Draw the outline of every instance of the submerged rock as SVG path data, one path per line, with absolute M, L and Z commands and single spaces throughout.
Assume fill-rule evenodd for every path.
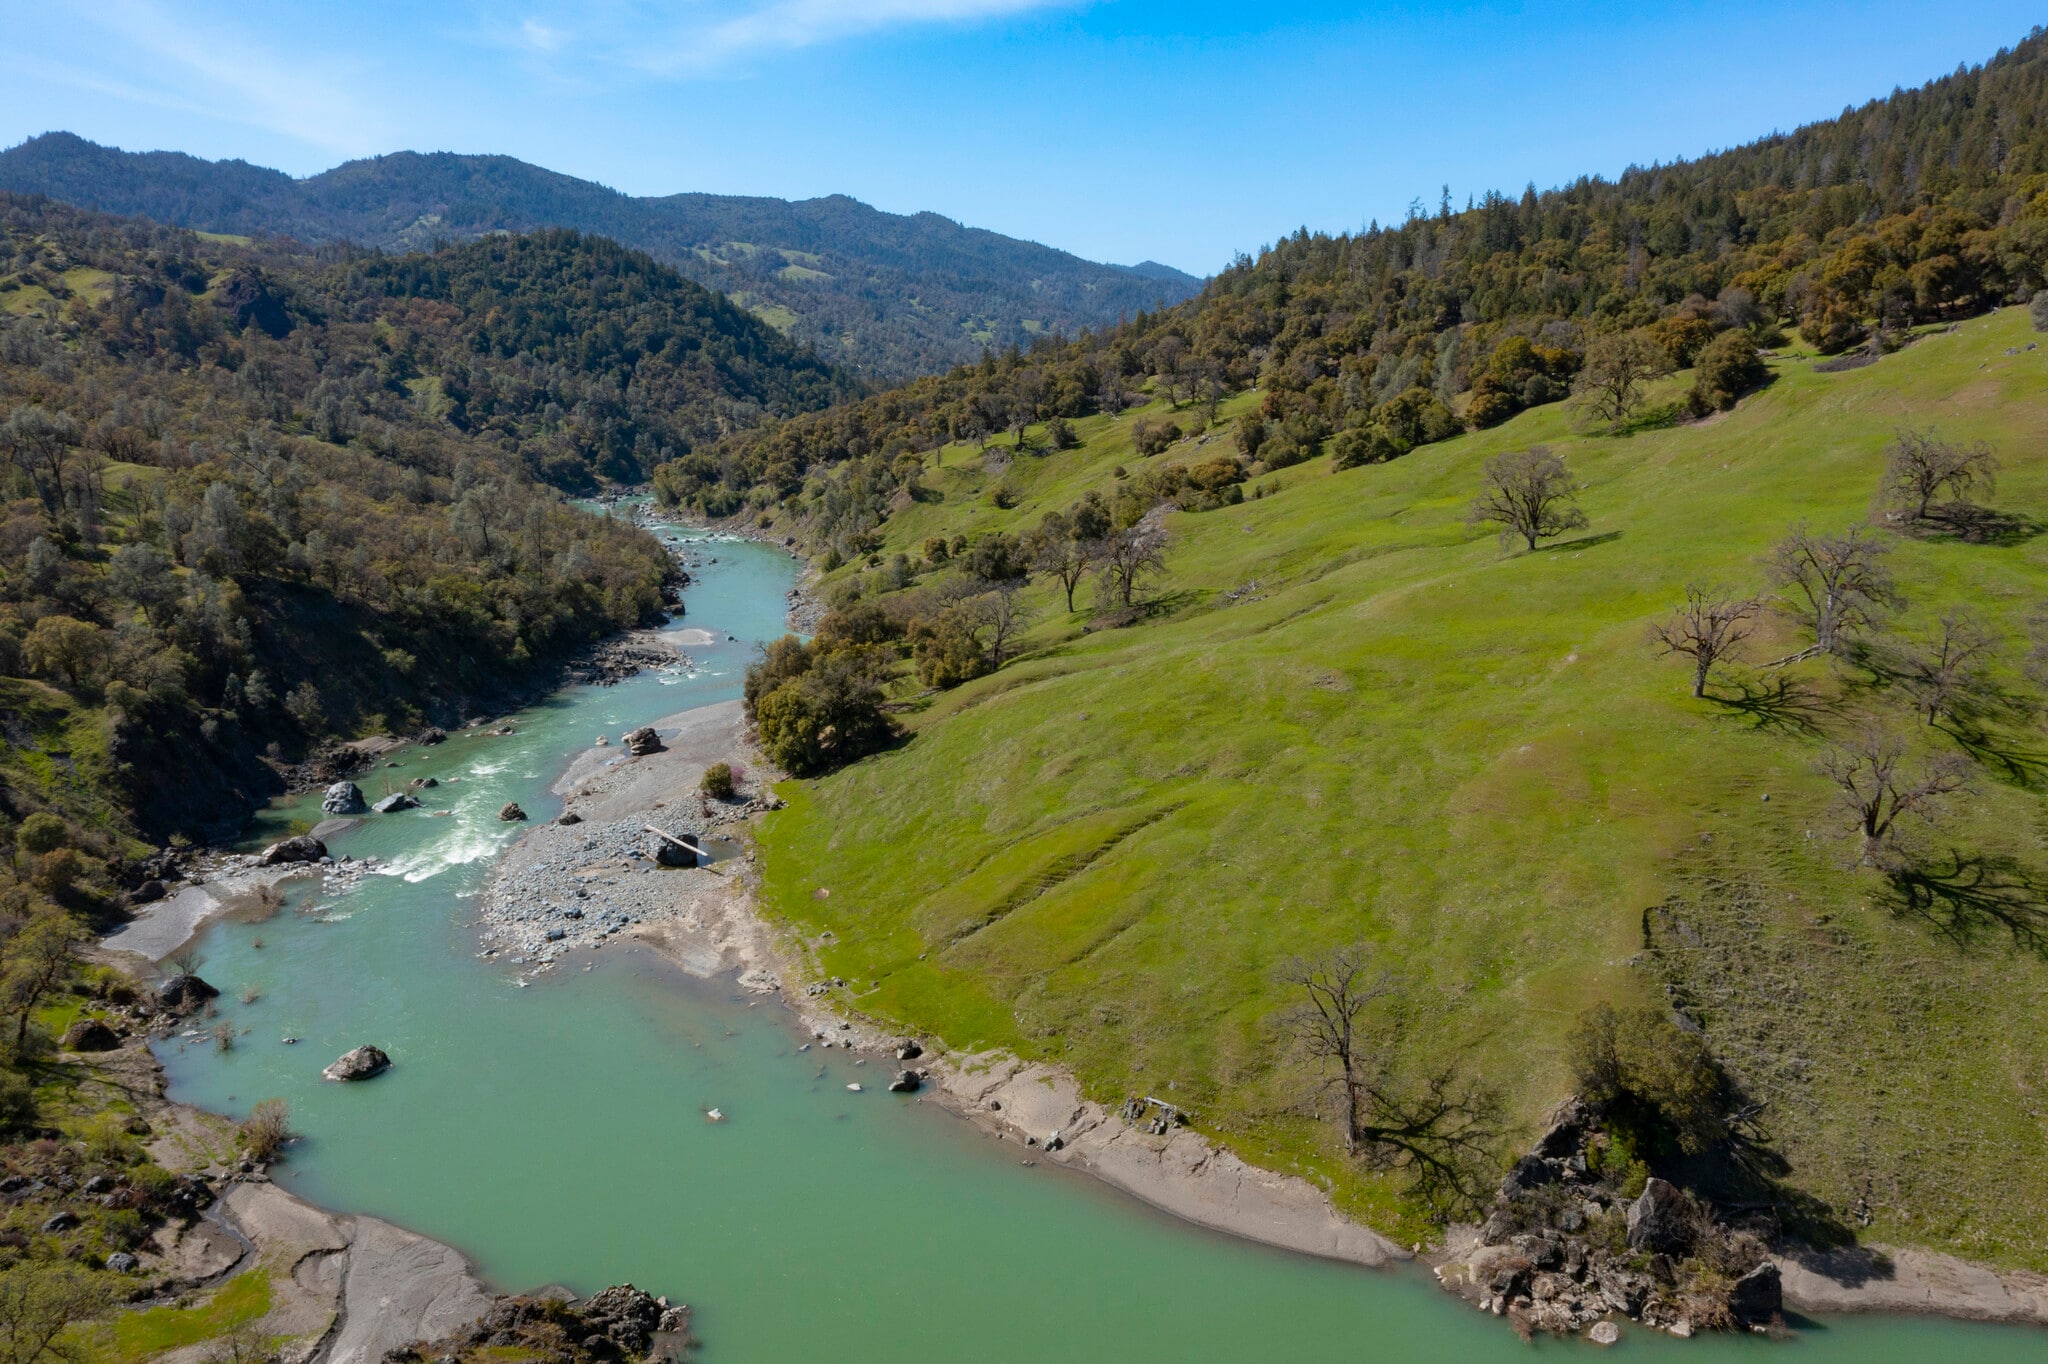
M 365 813 L 367 807 L 363 794 L 353 782 L 338 781 L 326 788 L 322 801 L 322 811 L 330 815 L 353 815 Z
M 371 808 L 382 815 L 420 807 L 421 802 L 406 792 L 397 792 L 386 796 L 376 802 Z
M 387 1054 L 373 1045 L 364 1045 L 351 1050 L 321 1072 L 326 1080 L 344 1082 L 366 1080 L 390 1068 L 391 1062 Z

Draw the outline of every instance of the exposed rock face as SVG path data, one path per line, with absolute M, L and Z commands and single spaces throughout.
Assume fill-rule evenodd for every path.
M 371 807 L 376 813 L 387 814 L 420 807 L 421 802 L 406 792 L 397 792 L 381 798 Z
M 129 905 L 143 905 L 163 899 L 167 893 L 167 887 L 161 879 L 151 878 L 143 881 L 127 894 Z
M 322 809 L 325 814 L 345 816 L 365 813 L 367 806 L 360 788 L 350 781 L 338 781 L 327 787 L 323 795 Z
M 388 1055 L 373 1045 L 364 1045 L 351 1050 L 323 1070 L 323 1078 L 332 1081 L 345 1082 L 365 1080 L 383 1072 L 392 1065 Z
M 309 835 L 300 835 L 282 840 L 267 847 L 261 856 L 261 863 L 267 866 L 317 862 L 329 855 L 323 842 Z
M 528 816 L 516 802 L 507 802 L 498 813 L 498 817 L 501 821 L 512 822 L 527 820 Z
M 1746 1273 L 1736 1284 L 1731 1292 L 1729 1305 L 1737 1320 L 1745 1324 L 1767 1324 L 1781 1316 L 1783 1307 L 1782 1277 L 1778 1265 L 1767 1262 Z
M 664 746 L 656 730 L 650 726 L 633 730 L 624 737 L 624 744 L 633 756 L 643 756 L 663 750 Z
M 1693 1236 L 1691 1207 L 1680 1190 L 1665 1180 L 1652 1178 L 1647 1183 L 1642 1194 L 1629 1206 L 1627 1214 L 1627 1242 L 1631 1248 L 1655 1254 L 1679 1255 L 1690 1248 Z
M 690 1310 L 653 1296 L 628 1284 L 605 1289 L 581 1303 L 546 1293 L 500 1299 L 471 1325 L 438 1340 L 387 1353 L 386 1364 L 475 1364 L 513 1356 L 551 1359 L 566 1364 L 584 1364 L 588 1361 L 665 1361 L 677 1359 L 689 1344 Z
M 157 989 L 157 1001 L 160 1007 L 173 1013 L 183 1013 L 199 1007 L 218 996 L 219 991 L 202 979 L 193 974 L 181 974 L 170 978 Z
M 120 1045 L 120 1039 L 108 1025 L 98 1019 L 80 1019 L 69 1027 L 62 1036 L 60 1044 L 65 1050 L 77 1052 L 96 1052 L 114 1050 Z

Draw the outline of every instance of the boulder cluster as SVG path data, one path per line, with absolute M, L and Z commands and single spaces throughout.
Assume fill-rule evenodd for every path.
M 1550 1130 L 1504 1179 L 1491 1210 L 1460 1257 L 1438 1268 L 1439 1279 L 1487 1311 L 1512 1318 L 1524 1330 L 1569 1334 L 1606 1323 L 1593 1337 L 1606 1343 L 1617 1337 L 1611 1319 L 1619 1316 L 1684 1337 L 1708 1329 L 1769 1328 L 1783 1310 L 1780 1277 L 1761 1230 L 1722 1221 L 1711 1204 L 1661 1178 L 1648 1178 L 1635 1193 L 1602 1169 L 1608 1145 L 1592 1112 L 1576 1099 L 1561 1110 Z
M 679 1359 L 689 1344 L 690 1310 L 627 1284 L 608 1288 L 579 1303 L 557 1292 L 509 1297 L 499 1300 L 476 1321 L 439 1340 L 394 1350 L 385 1356 L 386 1364 L 472 1364 L 514 1358 L 546 1359 L 567 1364 L 587 1364 L 594 1361 L 666 1361 Z

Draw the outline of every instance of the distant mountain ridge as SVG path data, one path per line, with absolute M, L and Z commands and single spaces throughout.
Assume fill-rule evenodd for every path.
M 1121 316 L 1191 297 L 1202 281 L 1152 261 L 1129 267 L 1093 263 L 1052 248 L 961 225 L 934 213 L 891 215 L 842 195 L 802 201 L 692 193 L 642 199 L 504 156 L 404 152 L 352 161 L 304 180 L 238 160 L 211 162 L 179 152 L 127 152 L 54 131 L 0 153 L 0 190 L 42 195 L 77 206 L 221 233 L 282 235 L 313 243 L 338 240 L 407 251 L 496 232 L 567 226 L 645 251 L 708 287 L 721 290 L 849 372 L 889 380 L 937 370 L 1046 333 L 1114 325 Z

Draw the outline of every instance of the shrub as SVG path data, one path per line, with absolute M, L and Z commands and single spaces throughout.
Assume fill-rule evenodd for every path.
M 1045 432 L 1054 449 L 1063 451 L 1077 448 L 1081 443 L 1080 439 L 1069 422 L 1063 416 L 1054 416 L 1046 423 Z
M 1184 433 L 1178 424 L 1171 422 L 1156 422 L 1148 418 L 1140 418 L 1134 424 L 1132 433 L 1136 450 L 1142 456 L 1152 456 L 1160 453 L 1182 438 Z
M 935 536 L 924 539 L 921 548 L 922 556 L 927 563 L 936 566 L 946 563 L 950 556 L 947 541 L 942 537 Z
M 1715 1147 L 1727 1139 L 1728 1082 L 1701 1035 L 1681 1029 L 1664 1010 L 1644 1007 L 1618 1011 L 1602 1003 L 1583 1015 L 1568 1038 L 1568 1053 L 1582 1097 L 1602 1110 L 1608 1126 L 1633 1154 L 1647 1156 L 1677 1151 L 1692 1155 Z
M 290 1127 L 289 1105 L 283 1098 L 269 1098 L 256 1104 L 248 1117 L 238 1127 L 238 1138 L 245 1154 L 252 1160 L 266 1163 L 274 1160 L 295 1136 Z
M 32 879 L 37 888 L 54 897 L 60 897 L 74 886 L 86 869 L 77 852 L 69 848 L 59 848 L 36 859 Z
M 1691 408 L 1697 415 L 1732 408 L 1740 397 L 1760 385 L 1768 376 L 1768 370 L 1759 356 L 1756 344 L 1744 331 L 1727 331 L 1707 344 L 1697 357 L 1694 384 L 1690 398 Z
M 734 774 L 729 762 L 718 762 L 705 769 L 700 782 L 700 789 L 705 795 L 722 800 L 731 800 L 736 794 Z
M 942 614 L 936 622 L 917 622 L 912 631 L 916 669 L 920 682 L 928 688 L 948 689 L 989 671 L 989 658 L 976 633 L 956 609 Z
M 2029 314 L 2035 331 L 2048 331 L 2048 289 L 2043 289 L 2034 294 L 2030 303 Z
M 69 833 L 68 826 L 59 816 L 46 812 L 36 812 L 22 822 L 17 837 L 18 845 L 26 852 L 39 855 L 51 852 L 68 842 Z
M 25 1077 L 11 1070 L 0 1071 L 0 1133 L 11 1135 L 20 1133 L 34 1126 L 37 1118 L 34 1088 Z
M 1473 428 L 1481 429 L 1501 424 L 1520 410 L 1522 404 L 1514 395 L 1495 389 L 1475 392 L 1466 412 L 1466 419 Z M 1532 376 L 1532 382 L 1543 377 Z
M 1374 424 L 1341 431 L 1330 443 L 1334 468 L 1345 469 L 1391 460 L 1406 452 L 1406 448 L 1390 437 L 1384 428 Z

